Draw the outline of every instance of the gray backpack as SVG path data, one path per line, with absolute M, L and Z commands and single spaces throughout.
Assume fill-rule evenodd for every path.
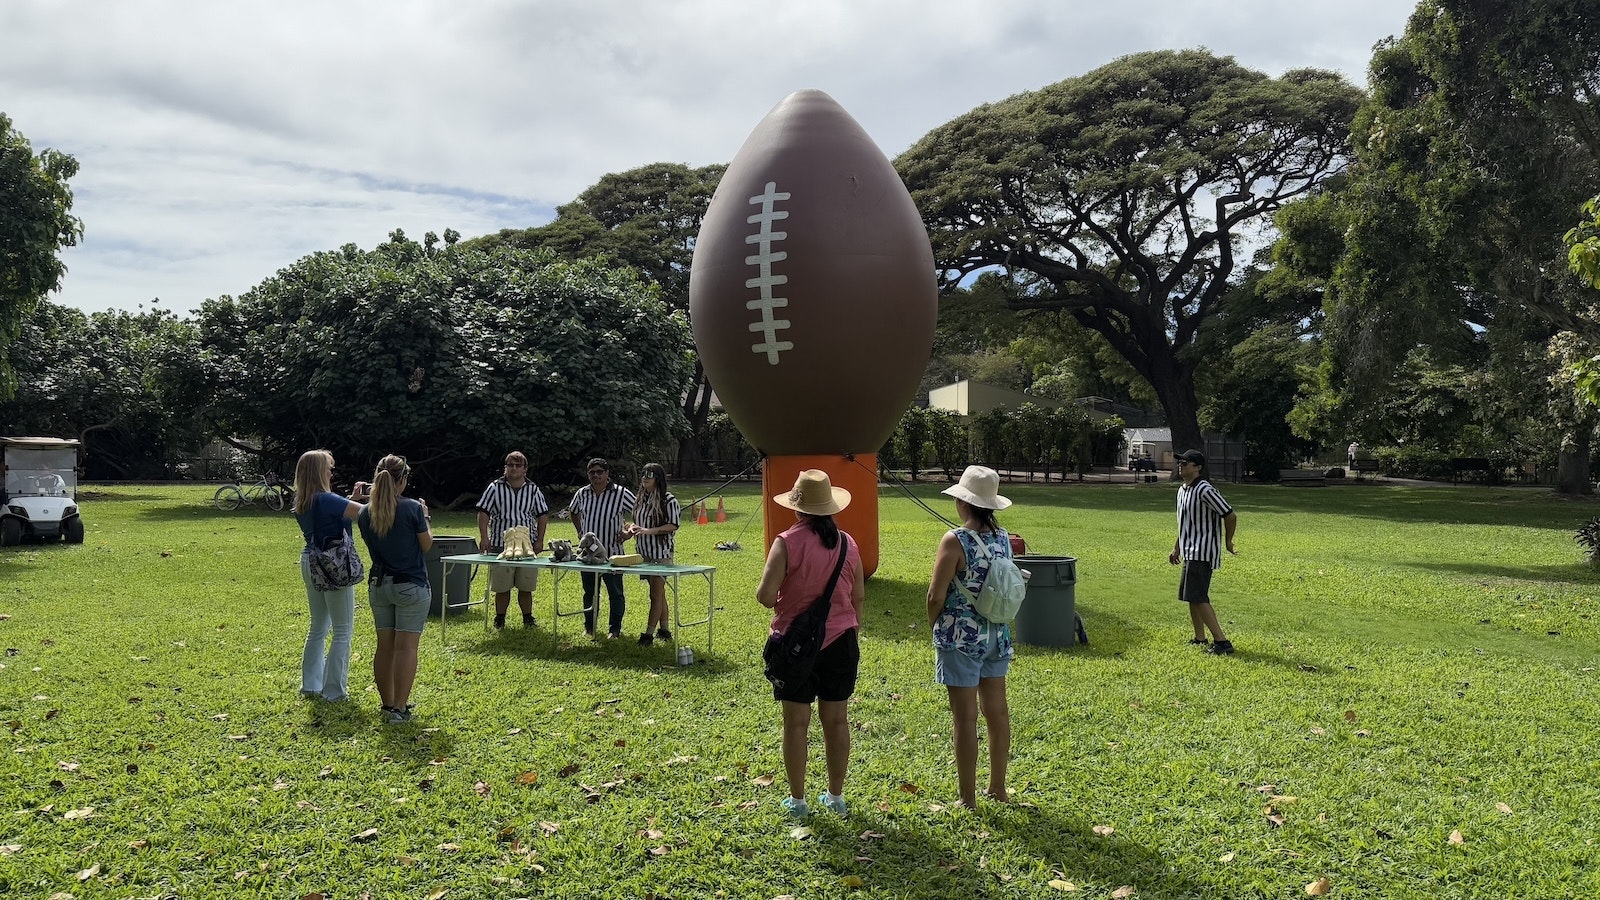
M 981 535 L 976 535 L 980 556 L 989 562 L 987 572 L 978 592 L 974 595 L 966 586 L 965 580 L 958 579 L 956 583 L 959 591 L 965 596 L 983 618 L 994 624 L 1007 624 L 1013 621 L 1026 595 L 1028 573 L 1018 567 L 1011 557 L 996 557 L 990 554 L 987 544 Z

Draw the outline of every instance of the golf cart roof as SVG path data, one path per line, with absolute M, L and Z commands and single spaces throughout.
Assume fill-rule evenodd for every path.
M 6 437 L 0 436 L 0 447 L 13 447 L 31 449 L 76 449 L 81 447 L 81 442 L 74 439 L 62 439 L 46 437 Z

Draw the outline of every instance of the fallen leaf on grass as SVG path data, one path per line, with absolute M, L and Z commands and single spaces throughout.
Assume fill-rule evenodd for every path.
M 1079 889 L 1074 883 L 1061 879 L 1053 879 L 1046 883 L 1050 887 L 1056 890 L 1066 892 L 1074 892 Z
M 562 768 L 558 773 L 558 777 L 567 778 L 581 770 L 580 764 L 572 763 Z
M 210 717 L 210 720 L 220 722 L 227 721 L 229 717 L 227 713 L 220 713 Z
M 1110 896 L 1116 900 L 1123 900 L 1123 898 L 1131 897 L 1136 893 L 1136 889 L 1132 886 L 1124 885 L 1113 890 Z
M 681 755 L 670 758 L 663 765 L 675 765 L 691 763 L 698 761 L 699 757 L 695 755 Z
M 22 844 L 8 844 L 0 845 L 0 855 L 10 855 L 22 851 Z
M 1289 795 L 1274 794 L 1268 798 L 1271 804 L 1290 805 L 1298 802 L 1298 797 Z
M 448 760 L 448 757 L 439 756 L 429 761 L 429 764 L 433 766 L 442 766 L 446 764 Z
M 353 842 L 363 843 L 372 841 L 378 836 L 378 829 L 374 828 L 368 828 L 352 837 Z
M 909 782 L 902 782 L 899 787 L 899 790 L 906 793 L 914 795 L 920 793 L 921 790 L 919 786 Z
M 95 812 L 95 807 L 86 807 L 82 808 L 69 810 L 63 814 L 63 818 L 67 820 L 72 820 L 88 818 L 94 816 Z
M 1312 734 L 1319 735 L 1326 735 L 1326 729 L 1320 726 L 1312 726 L 1310 730 Z
M 650 840 L 660 840 L 664 835 L 664 833 L 658 830 L 652 829 L 646 830 L 639 830 L 636 835 L 644 837 Z
M 508 735 L 515 736 L 521 734 L 523 730 L 522 728 L 513 728 L 508 731 Z
M 1327 876 L 1322 876 L 1305 886 L 1305 894 L 1312 896 L 1323 896 L 1328 894 L 1331 890 L 1331 883 Z
M 764 774 L 751 779 L 754 784 L 764 787 L 772 785 L 775 781 L 775 776 L 772 774 Z
M 1230 852 L 1218 857 L 1218 863 L 1228 863 L 1232 861 L 1236 858 L 1236 853 Z
M 861 889 L 864 885 L 864 881 L 859 875 L 848 875 L 842 877 L 840 880 L 841 885 L 852 890 L 856 890 Z
M 1114 826 L 1106 825 L 1097 825 L 1092 828 L 1093 833 L 1099 836 L 1109 836 L 1115 832 Z
M 615 747 L 620 748 L 624 748 L 628 745 L 625 739 L 615 739 L 613 745 Z
M 876 840 L 884 838 L 886 835 L 882 833 L 879 833 L 869 830 L 864 831 L 858 836 L 860 840 Z
M 652 856 L 660 857 L 666 855 L 671 849 L 665 845 L 652 848 L 649 852 Z
M 150 846 L 150 842 L 145 839 L 140 839 L 129 842 L 127 846 L 131 849 L 138 850 L 146 849 Z
M 1353 723 L 1357 720 L 1357 716 L 1354 710 L 1347 710 L 1343 713 L 1343 717 L 1348 723 Z
M 1354 732 L 1354 736 L 1366 738 L 1371 736 L 1371 731 L 1364 729 L 1359 729 Z
M 1500 812 L 1506 815 L 1513 815 L 1513 809 L 1503 802 L 1497 802 L 1494 807 Z
M 791 830 L 790 837 L 797 840 L 803 840 L 814 836 L 814 831 L 811 827 L 805 826 L 800 826 Z
M 319 772 L 318 778 L 326 778 L 332 775 L 334 771 L 334 767 L 331 765 L 326 765 Z
M 542 831 L 547 834 L 555 834 L 561 827 L 559 823 L 548 821 L 541 821 L 539 825 Z
M 1273 784 L 1263 784 L 1255 787 L 1254 789 L 1259 793 L 1266 795 L 1277 793 L 1277 786 Z
M 418 860 L 414 857 L 402 855 L 396 859 L 396 864 L 403 866 L 412 866 L 417 864 Z
M 76 762 L 59 761 L 58 766 L 63 770 L 71 772 L 76 771 L 80 768 L 80 764 Z
M 1456 829 L 1451 832 L 1448 837 L 1448 843 L 1452 845 L 1464 845 L 1464 838 L 1459 829 Z
M 539 777 L 537 773 L 530 770 L 521 773 L 517 779 L 518 783 L 525 785 L 530 785 L 536 783 Z
M 748 800 L 737 805 L 736 809 L 740 811 L 748 811 L 756 809 L 760 805 L 758 800 Z
M 427 895 L 427 900 L 440 900 L 449 893 L 449 888 L 440 888 Z
M 436 849 L 443 852 L 453 853 L 460 850 L 460 845 L 453 842 L 446 842 L 437 845 Z
M 251 733 L 245 733 L 243 734 L 235 734 L 225 735 L 225 740 L 236 742 L 242 742 L 250 739 L 252 735 Z

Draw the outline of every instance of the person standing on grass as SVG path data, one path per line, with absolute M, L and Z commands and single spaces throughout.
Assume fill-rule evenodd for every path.
M 648 463 L 642 468 L 640 493 L 634 511 L 635 522 L 625 528 L 625 536 L 635 539 L 636 551 L 650 564 L 671 565 L 674 557 L 675 533 L 679 529 L 680 509 L 677 499 L 670 493 L 664 467 L 656 463 Z M 666 577 L 657 575 L 644 575 L 649 590 L 650 606 L 646 628 L 639 640 L 640 645 L 652 645 L 655 639 L 670 640 L 673 636 L 666 624 L 669 619 L 666 597 Z
M 1190 449 L 1179 455 L 1179 471 L 1182 482 L 1177 495 L 1178 535 L 1168 561 L 1173 565 L 1182 565 L 1178 598 L 1187 604 L 1194 633 L 1191 644 L 1206 647 L 1207 652 L 1215 654 L 1231 654 L 1235 649 L 1222 630 L 1209 596 L 1213 571 L 1221 566 L 1223 542 L 1229 554 L 1236 554 L 1234 540 L 1238 516 L 1218 490 L 1202 477 L 1206 461 L 1202 452 Z M 1212 639 L 1208 644 L 1206 633 L 1208 628 Z
M 310 567 L 310 552 L 313 545 L 321 549 L 331 540 L 342 540 L 350 534 L 352 520 L 363 510 L 354 493 L 348 499 L 331 491 L 331 476 L 335 461 L 330 451 L 320 449 L 303 452 L 296 465 L 294 513 L 305 540 L 300 565 L 308 601 L 310 624 L 303 652 L 301 695 L 307 698 L 338 702 L 348 699 L 347 681 L 354 620 L 354 585 L 321 591 L 313 583 Z
M 549 506 L 540 488 L 527 478 L 528 462 L 522 451 L 511 451 L 505 458 L 503 475 L 488 486 L 477 503 L 480 550 L 486 554 L 499 554 L 503 548 L 503 534 L 509 528 L 523 526 L 529 527 L 535 552 L 542 552 L 548 520 Z M 490 591 L 494 594 L 495 610 L 494 627 L 504 629 L 512 588 L 516 587 L 524 628 L 535 626 L 532 603 L 532 593 L 537 583 L 537 569 L 529 566 L 492 565 L 488 566 Z
M 603 458 L 592 458 L 586 466 L 589 483 L 576 491 L 570 504 L 571 520 L 580 539 L 585 532 L 592 532 L 605 547 L 607 555 L 621 555 L 623 548 L 625 518 L 635 510 L 636 498 L 633 492 L 609 480 L 609 464 Z M 608 638 L 620 638 L 625 609 L 623 577 L 620 573 L 599 574 L 584 571 L 581 575 L 583 590 L 585 632 L 594 635 L 598 600 L 597 581 L 603 581 L 609 598 L 609 619 Z
M 359 528 L 372 560 L 368 582 L 368 595 L 378 640 L 372 668 L 381 703 L 380 710 L 388 724 L 402 724 L 412 720 L 411 692 L 417 668 L 420 638 L 426 622 L 432 597 L 425 556 L 433 542 L 426 503 L 401 496 L 407 487 L 410 469 L 403 456 L 387 455 L 378 463 L 371 486 L 369 503 L 358 515 Z
M 849 765 L 850 739 L 847 705 L 856 684 L 859 662 L 858 634 L 865 594 L 863 569 L 856 540 L 838 528 L 833 516 L 848 506 L 851 496 L 847 490 L 833 487 L 827 473 L 813 469 L 800 472 L 792 491 L 773 497 L 774 502 L 796 512 L 796 523 L 773 540 L 757 590 L 757 601 L 774 611 L 770 635 L 781 635 L 799 615 L 819 599 L 839 563 L 840 551 L 845 553 L 831 599 L 821 647 L 810 675 L 802 682 L 774 686 L 774 698 L 781 702 L 783 719 L 782 750 L 790 794 L 781 803 L 792 818 L 803 819 L 810 813 L 805 794 L 809 728 L 814 700 L 822 726 L 828 785 L 817 799 L 823 807 L 843 817 L 849 814 L 842 792 Z
M 998 524 L 994 512 L 1008 508 L 1012 501 L 998 494 L 999 476 L 993 468 L 968 466 L 957 483 L 941 492 L 955 498 L 957 515 L 964 524 L 947 532 L 940 542 L 927 594 L 927 612 L 935 649 L 935 680 L 946 687 L 953 721 L 953 737 L 960 803 L 970 809 L 976 806 L 977 719 L 981 712 L 986 724 L 990 759 L 987 795 L 1000 802 L 1007 802 L 1006 778 L 1011 740 L 1006 678 L 1014 653 L 1010 625 L 990 623 L 974 607 L 971 598 L 981 589 L 993 558 L 1012 558 L 1009 534 Z

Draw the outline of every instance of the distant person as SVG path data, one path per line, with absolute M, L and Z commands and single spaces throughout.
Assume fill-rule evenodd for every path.
M 1178 535 L 1168 561 L 1173 565 L 1182 565 L 1178 598 L 1188 604 L 1194 636 L 1190 643 L 1206 647 L 1207 653 L 1230 654 L 1235 650 L 1220 626 L 1209 595 L 1213 571 L 1221 566 L 1223 542 L 1229 554 L 1236 554 L 1234 543 L 1237 515 L 1218 490 L 1202 477 L 1206 460 L 1198 450 L 1188 450 L 1179 455 L 1179 472 L 1183 482 L 1178 491 L 1177 500 Z M 1208 628 L 1212 639 L 1209 643 L 1205 634 Z
M 797 522 L 775 538 L 769 550 L 756 594 L 758 602 L 774 611 L 769 636 L 781 636 L 801 614 L 819 600 L 834 572 L 838 571 L 823 629 L 822 646 L 808 675 L 798 682 L 774 683 L 774 696 L 782 705 L 782 751 L 790 794 L 780 802 L 793 819 L 802 819 L 810 814 L 805 792 L 809 726 L 815 701 L 822 728 L 828 783 L 817 799 L 821 806 L 841 816 L 849 816 L 842 789 L 848 772 L 851 741 L 847 710 L 857 679 L 859 664 L 858 635 L 865 595 L 864 574 L 856 541 L 837 526 L 833 516 L 847 507 L 852 497 L 846 489 L 833 487 L 827 473 L 814 469 L 801 471 L 792 490 L 771 498 L 778 504 L 795 512 Z
M 993 558 L 1012 558 L 1009 535 L 998 523 L 994 512 L 1008 508 L 1012 501 L 998 494 L 999 476 L 993 468 L 968 466 L 957 483 L 941 492 L 955 498 L 957 515 L 963 526 L 947 531 L 940 542 L 927 594 L 927 615 L 934 637 L 936 682 L 946 687 L 953 724 L 953 738 L 960 803 L 969 808 L 976 807 L 977 719 L 981 712 L 987 728 L 990 763 L 987 795 L 1000 803 L 1008 800 L 1006 781 L 1011 739 L 1006 680 L 1014 649 L 1010 625 L 988 622 L 969 599 L 981 589 Z
M 1360 452 L 1362 448 L 1359 442 L 1352 441 L 1347 448 L 1347 464 L 1348 468 L 1354 469 Z
M 542 552 L 548 520 L 549 506 L 540 488 L 527 478 L 528 460 L 522 452 L 513 450 L 505 456 L 503 475 L 489 484 L 477 503 L 480 550 L 485 554 L 499 554 L 503 549 L 503 532 L 512 527 L 529 527 L 535 552 Z M 537 585 L 537 569 L 530 566 L 495 565 L 489 567 L 489 587 L 495 602 L 494 628 L 504 628 L 509 607 L 511 590 L 516 587 L 524 628 L 532 628 L 535 624 L 531 594 Z
M 318 449 L 304 452 L 296 465 L 294 513 L 305 540 L 300 565 L 309 607 L 309 629 L 303 652 L 301 695 L 307 698 L 338 702 L 348 699 L 348 670 L 353 630 L 354 606 L 354 585 L 322 591 L 314 586 L 310 569 L 310 551 L 313 546 L 323 549 L 330 540 L 343 539 L 351 534 L 353 520 L 364 507 L 353 499 L 363 486 L 359 483 L 349 499 L 331 491 L 331 476 L 335 461 L 330 451 Z
M 675 547 L 675 532 L 679 529 L 680 513 L 679 503 L 669 490 L 666 472 L 661 464 L 649 463 L 642 467 L 641 487 L 634 510 L 634 522 L 625 529 L 625 536 L 634 538 L 636 551 L 650 564 L 672 565 Z M 641 576 L 648 584 L 650 607 L 646 627 L 638 642 L 643 645 L 651 645 L 656 639 L 671 640 L 672 634 L 667 625 L 669 614 L 666 596 L 666 577 L 657 575 Z
M 635 510 L 636 498 L 633 492 L 610 481 L 608 461 L 593 457 L 586 466 L 589 483 L 576 491 L 570 505 L 571 519 L 579 537 L 586 532 L 593 532 L 606 549 L 607 555 L 620 555 L 623 550 L 625 520 Z M 598 582 L 604 581 L 609 601 L 609 617 L 608 638 L 619 639 L 626 609 L 622 573 L 597 574 L 583 571 L 582 578 L 586 633 L 594 635 L 597 614 Z
M 403 457 L 388 454 L 378 463 L 371 484 L 369 501 L 357 520 L 371 559 L 368 582 L 368 594 L 376 632 L 376 650 L 373 660 L 373 672 L 386 724 L 405 724 L 413 718 L 410 698 L 418 664 L 418 650 L 432 598 L 425 555 L 433 543 L 426 503 L 401 496 L 407 487 L 410 469 Z

